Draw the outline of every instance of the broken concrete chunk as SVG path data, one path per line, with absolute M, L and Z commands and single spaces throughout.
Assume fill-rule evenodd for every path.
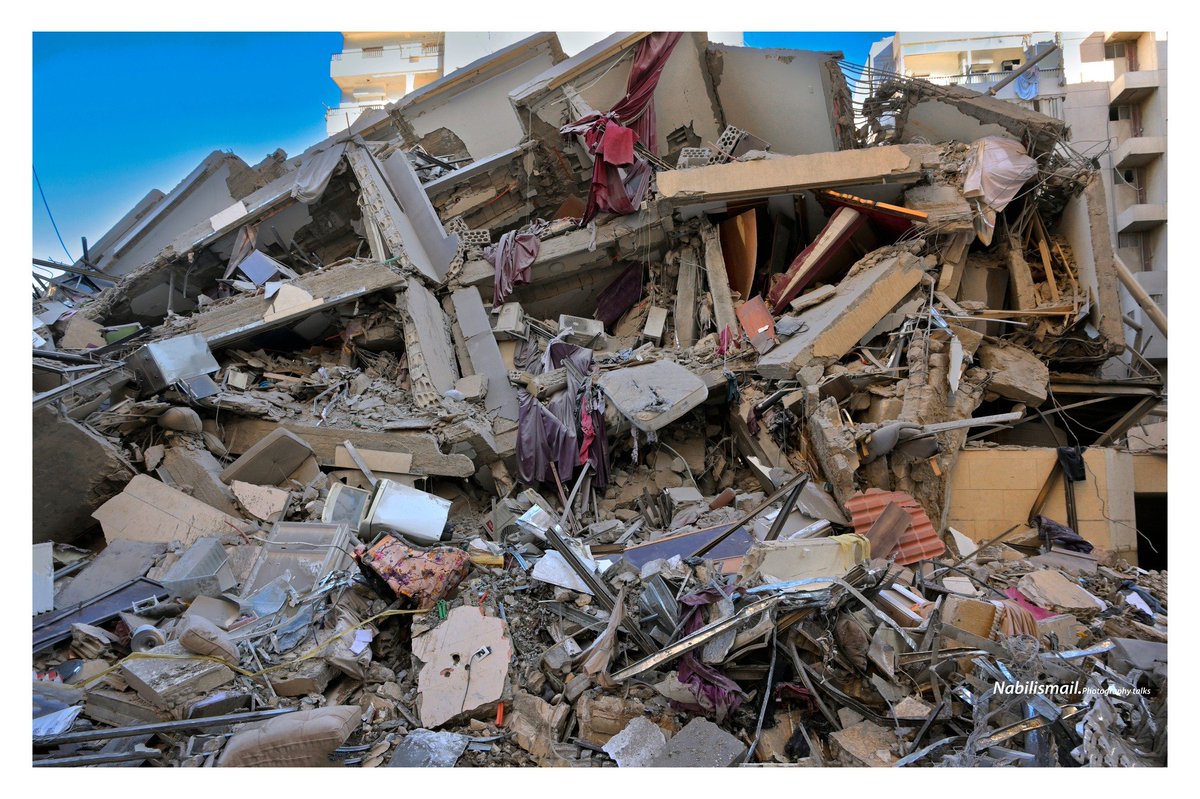
M 637 428 L 644 431 L 655 431 L 674 421 L 706 399 L 709 392 L 703 380 L 673 361 L 662 360 L 652 363 L 605 372 L 596 382 L 620 412 Z
M 1107 607 L 1106 603 L 1085 590 L 1057 569 L 1046 569 L 1025 574 L 1017 584 L 1018 591 L 1036 605 L 1046 609 L 1064 613 L 1102 610 Z
M 486 396 L 488 388 L 488 379 L 486 375 L 482 374 L 475 374 L 464 377 L 458 379 L 455 384 L 455 389 L 462 395 L 464 400 L 471 401 L 482 399 Z
M 33 496 L 33 542 L 70 543 L 93 527 L 92 514 L 106 502 L 120 493 L 136 472 L 120 449 L 89 427 L 61 414 L 53 407 L 47 406 L 33 412 Z
M 863 536 L 852 533 L 825 538 L 754 542 L 742 563 L 739 581 L 752 580 L 762 583 L 780 582 L 821 577 L 841 578 L 855 565 L 869 559 L 871 552 L 871 542 Z M 821 587 L 823 583 L 814 583 L 812 587 Z
M 516 390 L 508 381 L 508 368 L 491 328 L 481 295 L 477 288 L 465 288 L 452 293 L 451 297 L 456 317 L 465 339 L 473 373 L 487 376 L 487 393 L 485 397 L 485 407 L 506 419 L 516 421 L 520 412 Z
M 148 651 L 145 658 L 127 659 L 120 667 L 120 675 L 142 699 L 159 709 L 171 711 L 183 706 L 190 700 L 234 679 L 234 674 L 226 665 L 208 660 L 188 657 L 189 652 L 180 642 L 170 642 L 164 645 Z M 155 658 L 154 655 L 167 655 L 167 658 Z
M 579 738 L 594 745 L 602 746 L 627 726 L 630 721 L 643 715 L 645 707 L 640 701 L 607 694 L 598 694 L 593 692 L 582 695 L 576 704 L 575 711 L 579 726 Z
M 570 711 L 570 706 L 565 703 L 557 705 L 551 705 L 539 698 L 522 691 L 514 696 L 512 713 L 508 718 L 506 725 L 512 732 L 516 743 L 536 758 L 550 758 L 553 754 L 553 745 L 559 741 L 564 732 Z
M 482 607 L 462 606 L 452 609 L 438 626 L 413 639 L 413 656 L 423 664 L 418 677 L 419 713 L 422 725 L 433 729 L 453 719 L 478 713 L 491 714 L 504 693 L 513 649 L 507 630 L 507 625 L 502 619 L 484 615 Z
M 666 749 L 648 763 L 650 767 L 731 767 L 739 764 L 749 750 L 741 741 L 715 724 L 703 718 L 694 718 L 666 743 Z
M 324 692 L 331 682 L 340 672 L 334 665 L 321 658 L 314 658 L 297 663 L 294 667 L 273 671 L 268 678 L 275 693 L 283 697 L 300 697 Z
M 65 322 L 63 335 L 58 342 L 58 346 L 64 350 L 81 350 L 104 347 L 106 342 L 100 325 L 79 313 L 75 313 Z
M 158 475 L 163 481 L 174 487 L 186 492 L 216 509 L 231 516 L 238 515 L 238 510 L 229 487 L 220 480 L 221 465 L 209 451 L 191 446 L 170 446 L 164 452 Z M 197 416 L 194 432 L 200 433 L 200 422 Z M 191 409 L 170 409 L 191 411 Z
M 121 493 L 114 497 L 94 512 L 92 516 L 101 523 L 106 541 L 111 542 L 121 539 L 169 543 L 176 540 L 188 546 L 203 536 L 219 536 L 240 530 L 241 520 L 220 512 L 209 505 L 145 475 L 136 475 Z
M 636 717 L 619 733 L 612 738 L 603 746 L 603 750 L 621 767 L 640 767 L 648 765 L 663 752 L 667 744 L 667 737 L 661 727 L 643 717 Z
M 919 283 L 924 272 L 922 260 L 906 252 L 882 260 L 865 268 L 852 267 L 850 275 L 838 283 L 836 295 L 803 313 L 799 319 L 808 326 L 758 360 L 757 371 L 761 376 L 771 379 L 793 379 L 797 371 L 815 358 L 840 359 L 885 315 Z
M 895 749 L 898 743 L 896 733 L 865 720 L 834 733 L 830 737 L 835 745 L 835 751 L 845 765 L 859 767 L 893 767 L 898 759 Z
M 235 497 L 243 509 L 252 517 L 266 523 L 274 523 L 282 518 L 288 506 L 291 495 L 290 492 L 268 486 L 262 486 L 235 480 L 229 485 Z
M 1046 400 L 1049 381 L 1049 370 L 1046 364 L 1032 352 L 1018 345 L 1007 343 L 995 344 L 989 342 L 981 344 L 977 352 L 980 365 L 992 373 L 987 388 L 1003 397 L 1035 407 L 1040 405 Z

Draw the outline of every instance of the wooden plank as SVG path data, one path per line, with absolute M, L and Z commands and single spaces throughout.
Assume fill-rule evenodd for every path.
M 725 259 L 731 290 L 737 292 L 743 300 L 749 298 L 753 283 L 758 250 L 757 233 L 757 217 L 754 209 L 750 209 L 737 216 L 720 223 L 719 227 L 722 252 Z
M 738 327 L 733 306 L 730 286 L 717 228 L 706 222 L 700 230 L 704 247 L 705 268 L 707 273 L 709 290 L 713 299 L 714 313 L 718 334 L 727 328 L 736 334 Z
M 412 457 L 411 473 L 460 477 L 471 477 L 477 469 L 467 456 L 458 454 L 448 455 L 442 453 L 435 438 L 431 434 L 423 433 L 388 431 L 377 432 L 351 428 L 319 427 L 290 423 L 278 423 L 245 417 L 235 417 L 224 422 L 224 442 L 231 453 L 240 454 L 280 426 L 303 438 L 312 448 L 321 467 L 337 467 L 335 450 L 347 440 L 361 450 L 375 450 L 394 453 L 410 453 Z
M 1035 213 L 1033 217 L 1034 223 L 1038 233 L 1038 247 L 1047 281 L 1051 294 L 1052 301 L 1059 302 L 1060 296 L 1053 270 L 1053 266 L 1045 230 L 1041 223 L 1040 216 Z

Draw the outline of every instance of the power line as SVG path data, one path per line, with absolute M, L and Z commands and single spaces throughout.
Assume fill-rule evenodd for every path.
M 75 260 L 67 248 L 55 221 L 51 211 L 45 194 L 36 171 L 36 166 L 33 170 L 34 178 L 54 231 L 70 262 L 74 263 Z

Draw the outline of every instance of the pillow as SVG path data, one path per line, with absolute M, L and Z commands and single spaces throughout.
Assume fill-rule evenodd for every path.
M 239 664 L 240 658 L 237 647 L 231 637 L 209 620 L 198 616 L 194 616 L 185 620 L 184 626 L 178 638 L 180 644 L 190 652 L 217 658 L 234 665 Z
M 358 705 L 341 705 L 291 713 L 274 718 L 255 728 L 237 733 L 230 739 L 217 763 L 218 767 L 302 767 L 328 765 L 328 756 L 341 746 L 359 724 L 362 711 Z

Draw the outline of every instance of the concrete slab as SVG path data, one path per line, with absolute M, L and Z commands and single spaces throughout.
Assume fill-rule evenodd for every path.
M 1046 364 L 1032 352 L 1015 344 L 984 343 L 980 345 L 977 355 L 980 365 L 992 373 L 987 389 L 1003 397 L 1035 407 L 1039 406 L 1046 400 L 1049 381 L 1049 370 Z
M 90 428 L 57 413 L 54 408 L 47 406 L 33 412 L 33 543 L 52 541 L 68 544 L 93 527 L 92 512 L 118 494 L 135 474 L 134 469 L 116 446 Z
M 694 718 L 668 742 L 665 750 L 646 765 L 653 767 L 731 767 L 739 764 L 748 750 L 741 741 L 715 724 L 703 718 Z
M 240 519 L 225 514 L 198 500 L 145 475 L 136 475 L 124 491 L 111 499 L 92 514 L 100 522 L 107 542 L 111 543 L 120 539 L 169 543 L 177 540 L 186 546 L 205 536 L 219 536 L 237 531 L 242 523 Z
M 667 745 L 667 737 L 662 728 L 642 716 L 631 720 L 623 730 L 608 741 L 602 748 L 621 768 L 647 766 L 664 751 Z
M 405 291 L 400 295 L 399 302 L 411 369 L 415 378 L 426 377 L 440 396 L 452 389 L 459 376 L 458 368 L 447 319 L 434 295 L 422 285 L 411 280 Z M 419 349 L 419 354 L 414 352 L 411 343 L 414 337 Z
M 112 542 L 54 598 L 58 607 L 66 607 L 92 598 L 146 574 L 155 561 L 166 549 L 165 543 L 144 541 L 118 540 Z
M 508 369 L 492 331 L 489 319 L 480 294 L 477 288 L 464 288 L 452 293 L 451 297 L 459 325 L 465 340 L 473 371 L 487 377 L 487 392 L 483 402 L 487 410 L 496 412 L 500 417 L 514 421 L 519 417 L 519 404 L 516 390 L 508 381 Z
M 312 447 L 304 439 L 280 426 L 258 441 L 219 474 L 221 481 L 227 484 L 237 481 L 259 485 L 276 486 L 285 481 L 313 452 Z
M 660 195 L 667 206 L 674 207 L 699 202 L 732 201 L 797 193 L 805 189 L 842 187 L 886 183 L 917 183 L 922 173 L 922 164 L 927 148 L 897 145 L 801 155 L 745 162 L 734 162 L 690 169 L 664 171 L 657 176 Z
M 1109 664 L 1120 673 L 1126 673 L 1131 669 L 1137 669 L 1148 673 L 1160 670 L 1165 673 L 1167 665 L 1168 645 L 1164 643 L 1125 638 L 1113 638 L 1113 643 L 1117 646 L 1108 656 Z
M 708 395 L 708 389 L 703 380 L 675 362 L 666 360 L 642 365 L 628 367 L 604 373 L 597 381 L 600 388 L 622 414 L 639 430 L 655 431 L 674 421 L 704 401 Z
M 759 374 L 770 379 L 792 379 L 798 370 L 817 358 L 836 360 L 843 356 L 885 315 L 919 283 L 924 272 L 921 259 L 905 252 L 881 260 L 865 268 L 853 267 L 850 275 L 838 285 L 836 295 L 799 316 L 807 327 L 760 359 L 757 368 Z
M 128 660 L 121 665 L 120 674 L 143 700 L 160 709 L 169 710 L 182 706 L 188 700 L 231 681 L 235 674 L 225 665 L 208 660 L 186 657 L 190 654 L 179 642 L 171 642 L 163 646 L 150 650 L 149 654 L 171 655 L 170 658 Z

